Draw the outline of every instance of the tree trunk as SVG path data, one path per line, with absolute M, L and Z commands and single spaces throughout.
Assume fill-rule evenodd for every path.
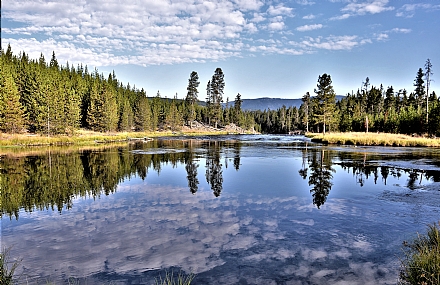
M 365 122 L 366 128 L 366 133 L 368 133 L 369 125 L 369 120 L 367 114 L 366 116 Z

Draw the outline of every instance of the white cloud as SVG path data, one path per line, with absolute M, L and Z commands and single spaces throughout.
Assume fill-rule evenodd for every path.
M 283 4 L 279 4 L 276 6 L 272 6 L 272 5 L 268 8 L 267 13 L 272 16 L 284 15 L 287 16 L 292 16 L 293 8 L 287 7 L 286 8 Z
M 304 18 L 302 19 L 311 20 L 316 18 L 316 16 L 312 14 L 310 14 L 302 17 Z
M 376 39 L 379 41 L 384 41 L 388 39 L 389 37 L 389 35 L 385 33 L 381 33 L 377 35 Z
M 331 17 L 330 20 L 343 20 L 348 18 L 352 16 L 351 15 L 347 13 L 344 14 L 339 16 Z
M 350 50 L 357 46 L 361 44 L 361 43 L 357 41 L 357 36 L 332 36 L 325 38 L 321 37 L 313 38 L 309 37 L 302 41 L 301 43 L 303 46 L 317 48 L 317 49 L 336 50 Z
M 296 30 L 302 32 L 314 30 L 320 29 L 324 26 L 321 24 L 313 24 L 311 25 L 304 25 L 296 28 Z
M 352 16 L 381 13 L 382 12 L 394 10 L 394 7 L 390 6 L 387 6 L 389 0 L 370 0 L 362 3 L 354 2 L 348 3 L 345 7 L 341 9 L 341 13 L 342 11 L 344 15 L 332 17 L 331 20 L 339 20 L 346 19 Z
M 152 65 L 199 62 L 226 60 L 231 57 L 240 57 L 249 53 L 297 55 L 316 52 L 320 49 L 334 49 L 347 50 L 368 42 L 364 39 L 347 41 L 342 37 L 322 37 L 311 40 L 295 39 L 294 31 L 303 32 L 322 29 L 323 24 L 313 24 L 294 27 L 286 18 L 295 16 L 295 10 L 278 1 L 248 0 L 192 0 L 166 1 L 144 0 L 141 5 L 135 2 L 122 5 L 119 0 L 109 0 L 104 3 L 98 0 L 78 1 L 39 2 L 23 0 L 5 1 L 2 8 L 2 16 L 14 25 L 2 26 L 2 43 L 12 43 L 13 50 L 24 50 L 30 53 L 31 58 L 38 58 L 41 51 L 47 57 L 55 50 L 59 62 L 79 62 L 95 66 L 103 66 L 123 64 Z M 372 0 L 364 3 L 350 2 L 341 10 L 343 14 L 334 18 L 343 19 L 356 15 L 377 13 L 392 9 L 387 6 L 388 1 Z M 273 38 L 278 41 L 263 46 L 255 45 L 258 39 Z M 310 5 L 315 2 L 307 0 L 297 0 L 299 5 Z M 311 14 L 301 17 L 306 20 L 316 19 L 317 15 Z M 405 33 L 409 30 L 397 29 L 388 32 Z M 288 42 L 296 42 L 294 50 Z
M 284 27 L 284 23 L 282 22 L 273 22 L 268 25 L 268 29 L 273 31 L 276 30 L 282 30 Z
M 396 16 L 401 17 L 405 17 L 410 18 L 414 16 L 416 12 L 416 10 L 430 10 L 428 11 L 436 10 L 440 10 L 440 5 L 435 5 L 422 3 L 419 3 L 415 4 L 406 4 L 397 10 L 396 15 Z
M 351 3 L 349 4 L 340 11 L 344 12 L 348 12 L 350 13 L 359 15 L 372 14 L 380 13 L 386 11 L 394 10 L 394 7 L 386 6 L 387 5 L 389 1 L 387 0 L 372 0 L 374 1 L 370 1 L 363 3 Z
M 234 0 L 234 2 L 238 7 L 239 9 L 248 10 L 258 10 L 263 6 L 263 2 L 259 0 Z
M 301 5 L 314 5 L 315 3 L 315 2 L 307 0 L 297 0 L 296 2 Z
M 249 21 L 258 23 L 266 20 L 266 18 L 262 15 L 264 14 L 258 13 L 254 13 L 253 18 Z
M 395 28 L 391 30 L 391 32 L 400 33 L 410 33 L 411 31 L 411 29 L 401 28 Z

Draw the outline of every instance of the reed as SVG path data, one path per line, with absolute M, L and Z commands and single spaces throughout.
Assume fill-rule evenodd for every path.
M 192 281 L 195 277 L 195 275 L 191 273 L 188 275 L 185 274 L 181 271 L 175 276 L 172 270 L 170 274 L 170 272 L 167 272 L 163 280 L 161 276 L 160 277 L 155 279 L 155 284 L 158 285 L 190 285 Z
M 440 147 L 440 139 L 436 138 L 413 137 L 411 136 L 401 134 L 381 133 L 371 133 L 349 132 L 344 133 L 338 132 L 322 134 L 310 133 L 305 135 L 313 140 L 312 141 L 330 144 L 350 145 L 371 146 L 388 146 L 411 147 Z
M 5 285 L 16 284 L 18 279 L 19 278 L 14 278 L 15 272 L 21 262 L 21 260 L 10 261 L 10 248 L 2 248 L 1 252 L 0 253 L 0 285 Z
M 427 234 L 419 235 L 410 243 L 404 242 L 403 250 L 404 254 L 404 258 L 401 262 L 401 268 L 399 278 L 399 284 L 411 284 L 409 285 L 415 284 L 436 285 L 440 284 L 440 220 L 438 225 L 434 224 L 428 226 Z

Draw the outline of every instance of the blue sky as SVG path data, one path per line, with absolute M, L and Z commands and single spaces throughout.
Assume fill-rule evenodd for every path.
M 46 1 L 2 0 L 2 48 L 10 43 L 15 54 L 23 50 L 33 58 L 38 58 L 41 52 L 49 61 L 53 50 L 60 64 L 87 64 L 90 71 L 95 67 L 106 76 L 113 70 L 121 82 L 145 89 L 148 96 L 154 96 L 159 89 L 162 96 L 184 98 L 189 76 L 194 69 L 200 76 L 199 99 L 204 99 L 206 85 L 217 67 L 221 67 L 225 75 L 225 96 L 232 101 L 238 92 L 245 99 L 265 97 L 288 98 L 299 98 L 307 91 L 313 93 L 319 75 L 326 73 L 331 75 L 336 93 L 341 96 L 358 89 L 368 76 L 372 85 L 393 86 L 396 91 L 405 88 L 409 91 L 414 91 L 413 84 L 418 68 L 423 68 L 427 59 L 431 60 L 434 73 L 430 89 L 439 94 L 440 58 L 440 1 L 428 0 L 415 1 L 363 0 L 295 0 L 287 1 L 265 0 L 138 0 L 128 1 L 110 0 Z

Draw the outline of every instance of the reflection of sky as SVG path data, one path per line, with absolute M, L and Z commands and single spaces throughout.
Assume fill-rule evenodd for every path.
M 216 199 L 205 179 L 205 160 L 198 161 L 199 191 L 193 196 L 186 185 L 184 165 L 174 168 L 170 165 L 163 166 L 160 175 L 151 171 L 145 181 L 135 178 L 121 184 L 115 194 L 95 200 L 87 199 L 75 201 L 73 209 L 62 213 L 42 212 L 20 215 L 20 221 L 2 220 L 2 243 L 13 246 L 13 255 L 22 257 L 26 275 L 32 283 L 32 277 L 41 277 L 40 283 L 61 278 L 89 276 L 92 281 L 101 272 L 122 280 L 128 276 L 148 276 L 151 271 L 175 267 L 198 274 L 193 284 L 235 284 L 245 280 L 249 284 L 324 284 L 395 284 L 401 243 L 439 217 L 439 206 L 397 199 L 407 190 L 390 182 L 386 188 L 382 182 L 358 187 L 352 174 L 342 173 L 336 177 L 327 202 L 319 210 L 311 203 L 310 186 L 297 174 L 302 162 L 296 158 L 279 157 L 275 159 L 243 157 L 239 172 L 231 165 L 222 171 L 224 176 L 223 193 Z M 153 283 L 154 277 L 146 280 Z

